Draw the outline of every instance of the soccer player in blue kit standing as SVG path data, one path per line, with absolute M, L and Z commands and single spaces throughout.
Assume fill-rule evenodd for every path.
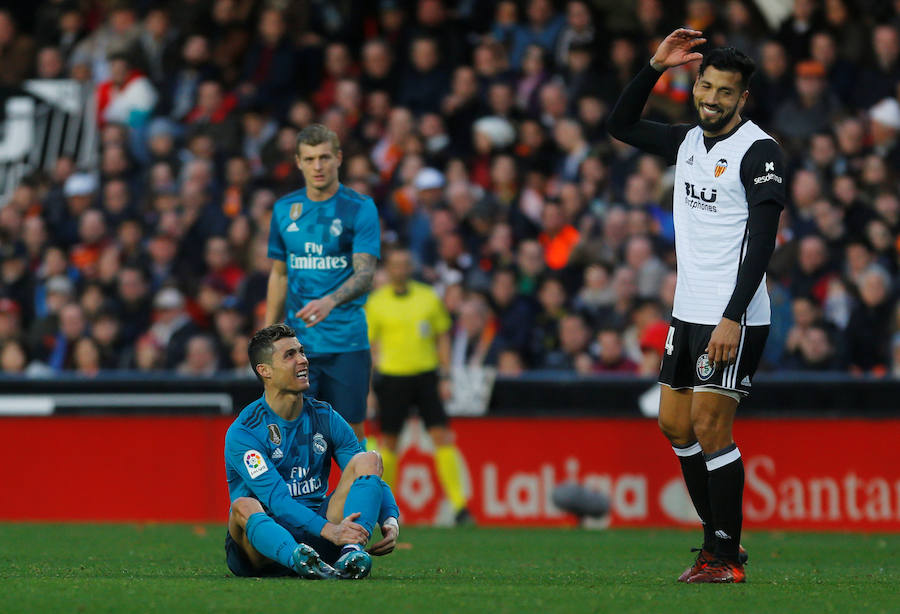
M 310 395 L 328 402 L 347 420 L 360 441 L 364 440 L 364 424 L 371 369 L 371 356 L 363 307 L 367 293 L 371 290 L 377 261 L 380 255 L 380 226 L 376 207 L 371 199 L 348 188 L 337 181 L 342 155 L 338 136 L 323 125 L 313 124 L 301 131 L 297 138 L 297 164 L 304 177 L 306 187 L 281 197 L 273 206 L 267 255 L 275 261 L 268 281 L 265 325 L 283 321 L 296 330 L 311 359 Z
M 372 567 L 371 555 L 386 555 L 394 550 L 399 531 L 397 504 L 388 486 L 380 477 L 384 469 L 377 452 L 363 452 L 349 425 L 330 405 L 304 394 L 309 389 L 309 361 L 293 330 L 283 323 L 259 330 L 250 341 L 248 350 L 251 365 L 264 387 L 264 396 L 246 406 L 228 430 L 225 439 L 226 474 L 231 502 L 225 546 L 228 568 L 237 576 L 282 576 L 294 573 L 308 579 L 330 578 L 355 579 L 367 577 Z M 328 480 L 333 458 L 343 471 L 335 491 L 328 497 Z M 380 527 L 383 538 L 365 551 L 376 524 Z

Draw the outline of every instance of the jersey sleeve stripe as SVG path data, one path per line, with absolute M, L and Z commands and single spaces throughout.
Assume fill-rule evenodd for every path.
M 254 421 L 263 410 L 262 404 L 260 403 L 255 406 L 252 412 L 246 417 L 242 421 L 243 425 L 247 425 L 251 422 Z

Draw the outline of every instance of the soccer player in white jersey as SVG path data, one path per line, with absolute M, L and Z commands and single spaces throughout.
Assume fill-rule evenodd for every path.
M 769 331 L 770 309 L 764 274 L 774 247 L 779 217 L 785 201 L 783 153 L 775 140 L 742 115 L 755 63 L 743 53 L 733 48 L 714 49 L 702 54 L 697 50 L 706 40 L 698 30 L 678 29 L 661 42 L 653 58 L 624 90 L 609 118 L 609 131 L 614 137 L 675 163 L 676 180 L 673 209 L 676 238 L 677 280 L 673 312 L 660 373 L 661 392 L 659 424 L 677 455 L 690 496 L 704 526 L 704 542 L 694 562 L 678 579 L 687 582 L 743 582 L 746 554 L 740 546 L 744 466 L 731 432 L 738 404 L 748 393 Z M 641 119 L 641 112 L 654 85 L 664 70 L 702 59 L 693 90 L 693 102 L 698 115 L 698 125 L 667 125 Z

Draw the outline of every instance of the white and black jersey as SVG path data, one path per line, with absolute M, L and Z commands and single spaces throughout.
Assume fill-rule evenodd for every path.
M 673 317 L 688 323 L 715 325 L 725 316 L 744 325 L 767 325 L 770 321 L 770 310 L 765 281 L 765 271 L 774 246 L 779 214 L 785 202 L 784 156 L 777 142 L 752 122 L 745 119 L 729 133 L 718 137 L 705 137 L 701 127 L 689 125 L 668 125 L 640 119 L 640 113 L 653 86 L 661 74 L 647 65 L 626 88 L 609 118 L 609 130 L 613 136 L 647 151 L 663 156 L 669 164 L 676 164 L 673 209 L 676 240 L 677 278 Z
M 783 202 L 783 157 L 778 144 L 755 124 L 745 120 L 729 134 L 713 139 L 705 138 L 699 125 L 690 129 L 679 146 L 675 168 L 675 184 L 673 211 L 676 243 L 677 279 L 673 310 L 673 316 L 685 322 L 714 325 L 718 324 L 734 292 L 740 266 L 747 254 L 749 208 L 766 201 Z M 748 325 L 766 325 L 770 323 L 770 306 L 764 273 L 742 315 L 741 323 Z

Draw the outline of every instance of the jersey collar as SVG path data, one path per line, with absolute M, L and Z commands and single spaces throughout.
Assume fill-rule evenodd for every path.
M 715 144 L 730 137 L 748 121 L 748 118 L 744 117 L 738 124 L 727 133 L 713 137 L 709 137 L 703 136 L 703 140 L 707 153 L 713 148 Z

